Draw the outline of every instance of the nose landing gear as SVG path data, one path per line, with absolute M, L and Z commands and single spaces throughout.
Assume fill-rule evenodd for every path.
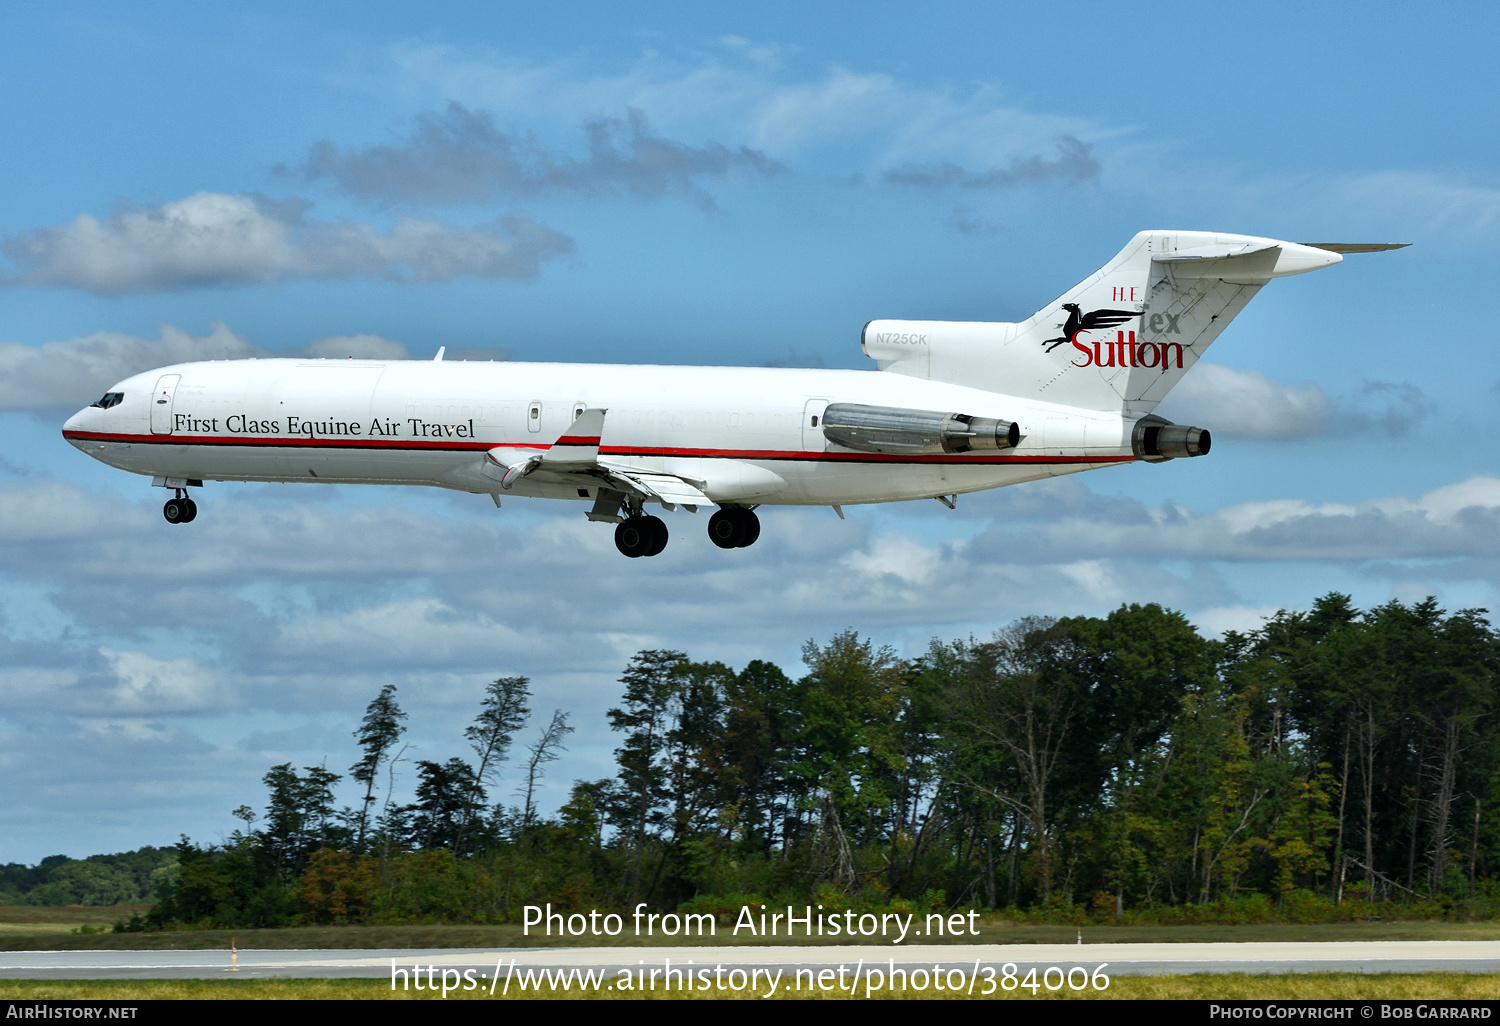
M 185 489 L 174 489 L 175 496 L 164 504 L 163 511 L 164 518 L 170 523 L 176 524 L 192 522 L 197 514 L 197 507 L 195 502 L 187 496 Z
M 708 531 L 710 538 L 716 546 L 725 549 L 750 546 L 757 540 L 760 532 L 760 523 L 755 513 L 749 507 L 723 507 L 711 516 L 708 525 Z

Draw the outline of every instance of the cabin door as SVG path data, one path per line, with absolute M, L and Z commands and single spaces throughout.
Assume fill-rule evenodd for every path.
M 151 404 L 151 430 L 153 434 L 173 434 L 173 409 L 175 393 L 180 379 L 179 374 L 168 374 L 160 377 L 156 385 Z

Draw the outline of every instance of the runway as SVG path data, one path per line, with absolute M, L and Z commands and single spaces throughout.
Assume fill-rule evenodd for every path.
M 1078 968 L 1111 976 L 1220 973 L 1400 972 L 1500 973 L 1500 941 L 1358 941 L 1298 943 L 1136 943 L 1073 945 L 950 945 L 759 947 L 622 947 L 487 949 L 256 950 L 0 952 L 0 979 L 66 979 L 391 978 L 393 968 L 430 977 L 430 966 L 440 979 L 444 970 L 469 971 L 486 988 L 499 971 L 503 978 L 530 970 L 576 968 L 608 972 L 702 968 L 781 970 L 791 979 L 798 971 L 864 967 L 943 970 L 993 966 L 998 974 L 1010 962 L 1021 977 L 1034 967 L 1040 975 L 1053 966 L 1065 973 Z

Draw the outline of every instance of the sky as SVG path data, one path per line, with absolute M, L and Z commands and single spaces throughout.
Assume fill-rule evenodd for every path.
M 577 727 L 545 781 L 543 809 L 560 805 L 572 780 L 609 776 L 616 738 L 605 719 L 632 653 L 662 647 L 738 667 L 760 657 L 798 674 L 802 647 L 850 628 L 913 659 L 935 639 L 982 638 L 1021 615 L 1103 615 L 1126 602 L 1160 602 L 1214 635 L 1342 591 L 1362 607 L 1434 596 L 1447 608 L 1495 607 L 1500 574 L 1499 352 L 1483 341 L 1500 258 L 1500 69 L 1491 54 L 1500 19 L 1494 5 L 807 3 L 295 4 L 0 4 L 0 696 L 0 863 L 226 837 L 237 805 L 264 806 L 263 773 L 280 762 L 348 771 L 362 709 L 389 682 L 410 718 L 397 798 L 411 794 L 414 761 L 464 754 L 462 733 L 489 679 L 530 676 L 534 713 L 492 795 L 513 804 L 523 750 L 556 707 Z M 193 525 L 168 526 L 149 482 L 96 463 L 61 440 L 61 422 L 124 376 L 180 360 L 286 354 L 464 358 L 870 369 L 859 331 L 872 318 L 1022 320 L 1093 271 L 1144 228 L 1224 231 L 1303 241 L 1412 243 L 1268 285 L 1158 411 L 1213 430 L 1210 457 L 1116 468 L 936 502 L 831 509 L 764 508 L 758 544 L 726 552 L 707 543 L 701 514 L 669 514 L 672 543 L 661 557 L 627 561 L 576 504 L 381 487 L 217 484 L 200 491 Z

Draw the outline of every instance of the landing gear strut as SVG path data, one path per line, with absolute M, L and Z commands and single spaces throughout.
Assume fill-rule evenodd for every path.
M 631 558 L 655 556 L 664 550 L 668 541 L 668 530 L 666 525 L 659 517 L 637 514 L 624 519 L 615 529 L 615 543 L 621 553 Z
M 187 494 L 185 489 L 176 488 L 174 498 L 168 500 L 163 507 L 164 518 L 170 523 L 174 524 L 191 522 L 197 515 L 197 505 Z
M 760 523 L 755 513 L 749 507 L 723 507 L 711 516 L 708 525 L 709 535 L 714 544 L 721 548 L 749 547 L 757 540 L 760 532 Z

